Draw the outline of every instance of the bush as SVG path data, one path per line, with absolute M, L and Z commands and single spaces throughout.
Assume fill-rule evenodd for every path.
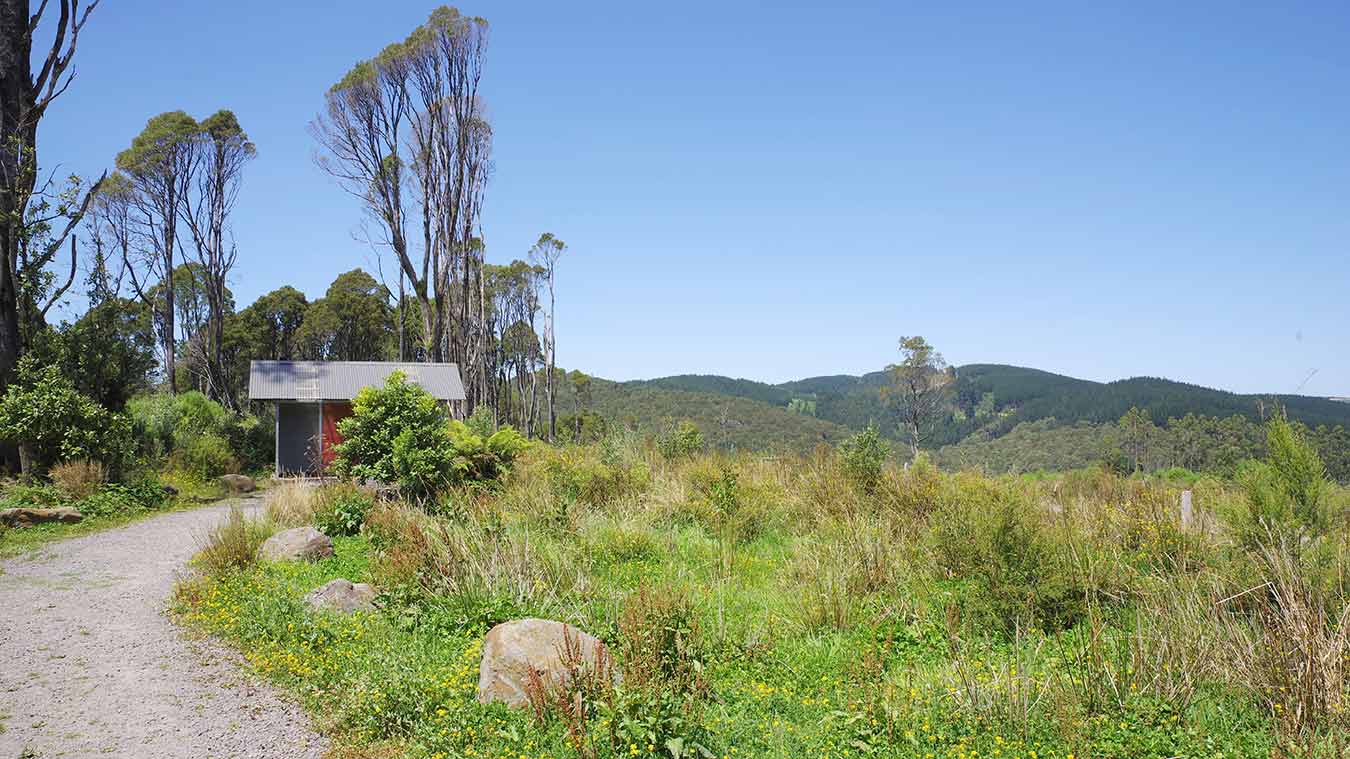
M 227 440 L 216 434 L 208 433 L 189 437 L 182 448 L 174 452 L 171 462 L 176 468 L 193 473 L 209 480 L 228 473 L 237 473 L 240 467 Z
M 1052 632 L 1074 626 L 1086 613 L 1086 602 L 1064 548 L 1035 520 L 1034 507 L 1018 495 L 985 482 L 967 481 L 959 493 L 937 510 L 932 521 L 939 563 L 949 574 L 974 580 L 976 594 L 966 598 L 967 613 L 978 621 L 989 621 L 1006 633 L 1034 628 Z
M 657 436 L 657 447 L 662 456 L 668 460 L 674 460 L 690 456 L 703 450 L 705 446 L 703 435 L 695 423 L 688 419 L 684 419 L 670 425 Z
M 1324 466 L 1317 452 L 1300 432 L 1284 418 L 1276 417 L 1267 424 L 1268 456 L 1267 461 L 1249 461 L 1239 467 L 1238 477 L 1245 495 L 1246 511 L 1238 516 L 1238 531 L 1245 544 L 1251 547 L 1284 533 L 1322 534 L 1329 526 L 1329 516 L 1325 507 L 1325 498 L 1329 485 Z
M 208 479 L 222 474 L 263 467 L 271 462 L 274 452 L 274 426 L 251 415 L 236 416 L 198 390 L 175 395 L 159 393 L 134 397 L 127 404 L 136 448 L 142 456 L 156 461 L 170 456 L 172 466 Z
M 464 422 L 452 421 L 446 427 L 453 453 L 455 474 L 458 481 L 480 482 L 494 480 L 508 472 L 519 455 L 529 447 L 529 442 L 511 426 L 504 426 L 486 438 L 474 432 Z
M 873 491 L 882 478 L 884 466 L 891 454 L 891 447 L 881 436 L 875 425 L 870 423 L 864 430 L 846 439 L 839 444 L 838 450 L 845 472 L 853 483 L 867 492 Z
M 115 476 L 133 452 L 130 421 L 125 415 L 113 413 L 77 391 L 57 366 L 40 366 L 32 357 L 26 357 L 20 364 L 18 381 L 11 384 L 0 402 L 0 437 L 17 445 L 27 468 L 37 472 L 44 472 L 58 462 L 79 459 L 90 459 L 104 463 Z
M 314 524 L 318 530 L 332 537 L 355 535 L 360 532 L 368 514 L 374 506 L 374 501 L 371 495 L 349 484 L 340 484 L 322 487 L 315 496 Z
M 194 390 L 174 395 L 172 405 L 175 428 L 174 434 L 176 443 L 181 446 L 185 444 L 187 438 L 203 434 L 223 434 L 229 418 L 229 412 L 220 404 L 212 400 L 199 391 Z
M 166 500 L 162 487 L 152 479 L 126 484 L 108 483 L 73 505 L 86 517 L 109 516 L 119 514 L 128 514 L 160 507 Z
M 251 471 L 268 467 L 273 463 L 275 452 L 275 426 L 271 420 L 265 421 L 253 415 L 243 415 L 233 418 L 226 426 L 224 432 L 231 451 L 244 470 Z
M 107 479 L 107 468 L 98 462 L 87 460 L 73 460 L 54 465 L 48 474 L 56 488 L 65 498 L 74 501 L 82 499 L 94 493 Z
M 404 373 L 396 371 L 389 376 L 384 387 L 364 387 L 353 401 L 353 415 L 339 422 L 339 429 L 344 439 L 338 446 L 334 469 L 341 476 L 397 484 L 414 495 L 425 496 L 448 484 L 451 473 L 451 456 L 445 433 L 446 416 L 440 403 L 418 385 L 408 382 Z
M 134 397 L 128 403 L 126 409 L 132 421 L 133 436 L 140 454 L 152 459 L 160 459 L 168 455 L 174 448 L 174 433 L 177 426 L 173 397 L 164 392 Z
M 476 434 L 486 438 L 492 435 L 497 428 L 493 413 L 487 405 L 483 404 L 476 407 L 471 415 L 465 420 L 465 424 Z
M 70 504 L 68 500 L 55 486 L 14 481 L 5 486 L 3 497 L 0 501 L 0 508 L 14 508 L 18 507 L 39 508 L 55 508 Z

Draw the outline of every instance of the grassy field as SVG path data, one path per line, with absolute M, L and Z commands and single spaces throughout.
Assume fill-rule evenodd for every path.
M 1196 522 L 1180 524 L 1178 486 L 1090 471 L 1040 479 L 941 473 L 921 460 L 906 470 L 824 448 L 807 458 L 706 455 L 667 458 L 631 436 L 588 447 L 535 447 L 500 485 L 460 490 L 429 504 L 376 503 L 356 534 L 335 539 L 336 556 L 314 564 L 251 564 L 251 550 L 275 526 L 316 520 L 327 526 L 340 494 L 282 486 L 270 493 L 270 523 L 223 528 L 201 576 L 180 585 L 175 606 L 183 622 L 236 643 L 256 669 L 296 693 L 340 746 L 338 756 L 491 757 L 938 757 L 981 758 L 1341 756 L 1347 745 L 1347 492 L 1329 485 L 1294 487 L 1270 466 L 1239 484 L 1203 479 L 1193 484 Z M 618 689 L 587 679 L 524 710 L 480 705 L 475 699 L 482 635 L 497 622 L 530 616 L 568 621 L 606 641 L 625 677 Z M 339 575 L 380 587 L 382 611 L 345 618 L 305 613 L 300 596 Z

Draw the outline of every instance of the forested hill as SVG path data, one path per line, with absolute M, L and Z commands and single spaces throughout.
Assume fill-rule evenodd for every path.
M 952 444 L 978 431 L 985 438 L 1002 436 L 1021 423 L 1052 419 L 1059 425 L 1114 422 L 1133 406 L 1145 409 L 1158 424 L 1190 414 L 1214 417 L 1243 416 L 1257 421 L 1277 403 L 1287 409 L 1290 417 L 1312 426 L 1350 426 L 1350 403 L 1293 395 L 1243 395 L 1159 378 L 1139 377 L 1105 383 L 1083 380 L 1029 368 L 992 364 L 974 364 L 958 367 L 949 418 L 939 427 L 933 444 Z M 666 413 L 693 416 L 710 414 L 703 406 L 725 404 L 728 397 L 756 404 L 735 406 L 743 417 L 757 419 L 774 407 L 776 422 L 795 429 L 785 437 L 803 438 L 795 428 L 803 425 L 804 417 L 856 430 L 874 421 L 888 434 L 896 429 L 895 413 L 882 402 L 881 389 L 889 382 L 886 371 L 858 375 L 823 376 L 776 384 L 712 375 L 684 375 L 615 384 L 600 413 L 645 417 L 644 406 L 662 407 Z M 688 393 L 677 401 L 663 393 Z
M 796 413 L 788 409 L 786 397 L 779 403 L 766 402 L 744 394 L 711 392 L 684 389 L 676 384 L 669 386 L 644 382 L 614 382 L 597 378 L 592 380 L 590 408 L 612 422 L 653 432 L 672 421 L 686 418 L 697 422 L 709 445 L 722 449 L 774 450 L 799 452 L 808 451 L 820 443 L 834 444 L 853 433 L 851 429 L 824 419 Z M 569 413 L 574 408 L 575 394 L 569 383 L 561 383 L 558 409 L 560 414 Z

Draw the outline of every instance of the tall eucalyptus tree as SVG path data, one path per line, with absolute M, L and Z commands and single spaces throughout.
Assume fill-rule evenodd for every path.
M 485 325 L 488 306 L 483 278 L 483 247 L 479 228 L 485 184 L 491 172 L 491 129 L 479 91 L 487 45 L 487 22 L 441 6 L 403 41 L 388 46 L 374 58 L 359 63 L 325 94 L 325 108 L 311 126 L 322 149 L 316 160 L 348 192 L 358 198 L 378 229 L 373 242 L 391 250 L 417 301 L 421 318 L 421 354 L 431 361 L 455 361 L 462 366 L 470 408 L 488 396 L 491 379 L 487 364 L 491 340 Z M 420 225 L 420 240 L 413 241 L 407 228 L 413 223 Z

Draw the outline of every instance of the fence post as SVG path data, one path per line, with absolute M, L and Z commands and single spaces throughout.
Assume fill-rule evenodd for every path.
M 1192 525 L 1194 518 L 1192 500 L 1192 492 L 1190 489 L 1182 490 L 1180 504 L 1180 511 L 1181 525 L 1184 530 Z

